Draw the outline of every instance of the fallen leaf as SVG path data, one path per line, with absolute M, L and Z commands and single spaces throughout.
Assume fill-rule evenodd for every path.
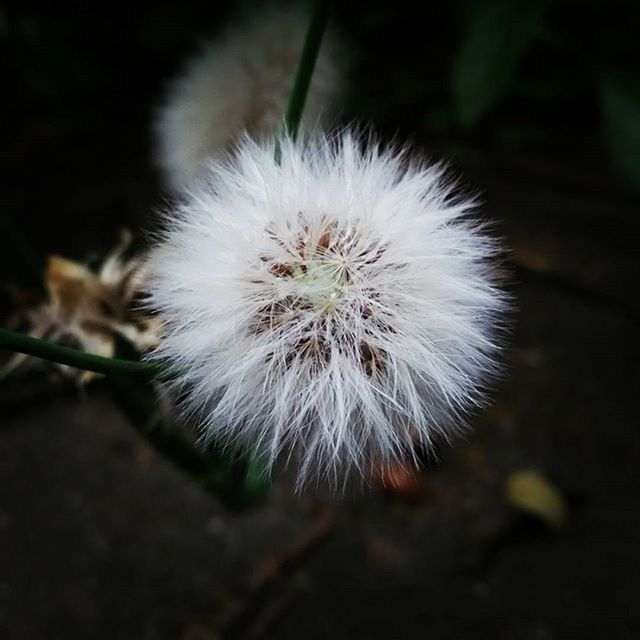
M 505 494 L 507 502 L 511 507 L 531 514 L 539 518 L 552 527 L 560 529 L 567 525 L 567 511 L 564 499 L 556 487 L 540 474 L 532 470 L 520 470 L 511 473 L 506 479 Z

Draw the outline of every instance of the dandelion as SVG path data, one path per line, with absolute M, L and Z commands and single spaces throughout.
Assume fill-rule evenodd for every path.
M 205 161 L 209 156 L 225 154 L 236 139 L 245 131 L 255 135 L 274 133 L 279 129 L 291 91 L 295 72 L 302 48 L 307 25 L 306 15 L 294 9 L 279 8 L 271 10 L 250 22 L 230 30 L 221 38 L 210 44 L 188 64 L 186 71 L 170 85 L 165 103 L 159 111 L 155 123 L 157 161 L 171 187 L 178 192 L 206 172 Z M 341 48 L 332 34 L 326 39 L 316 62 L 305 108 L 302 126 L 309 128 L 330 123 L 334 119 L 341 87 Z
M 194 186 L 180 206 L 166 217 L 164 237 L 150 262 L 150 304 L 160 316 L 163 338 L 152 357 L 168 364 L 178 372 L 171 383 L 184 399 L 184 408 L 200 421 L 206 437 L 254 452 L 272 465 L 280 455 L 297 460 L 299 483 L 322 473 L 334 484 L 355 470 L 367 475 L 371 464 L 387 464 L 411 454 L 415 446 L 430 447 L 437 436 L 447 438 L 460 427 L 466 412 L 483 401 L 487 383 L 496 372 L 496 326 L 505 307 L 505 297 L 494 284 L 492 261 L 498 247 L 470 215 L 474 202 L 456 196 L 441 167 L 410 162 L 406 150 L 383 149 L 371 141 L 366 147 L 349 131 L 331 140 L 318 137 L 296 142 L 284 140 L 280 166 L 273 161 L 274 144 L 243 140 L 230 160 L 210 164 L 208 178 Z

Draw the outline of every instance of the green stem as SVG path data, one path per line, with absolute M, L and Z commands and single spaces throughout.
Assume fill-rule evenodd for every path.
M 297 135 L 311 80 L 329 14 L 328 0 L 314 0 L 312 13 L 307 31 L 303 48 L 296 72 L 294 82 L 287 109 L 276 145 L 274 154 L 276 163 L 280 164 L 282 152 L 281 147 L 282 138 L 289 137 L 294 141 Z
M 50 341 L 39 339 L 20 333 L 0 328 L 0 350 L 4 350 L 21 353 L 54 362 L 107 375 L 111 374 L 132 376 L 153 377 L 166 373 L 166 369 L 160 365 L 115 358 L 109 358 L 87 353 L 74 349 L 62 346 Z
M 107 383 L 120 408 L 128 417 L 132 426 L 157 451 L 199 484 L 207 491 L 223 501 L 229 506 L 239 508 L 259 502 L 267 492 L 270 481 L 268 476 L 258 464 L 233 457 L 231 452 L 225 452 L 212 446 L 205 447 L 192 442 L 186 431 L 175 424 L 167 423 L 166 416 L 158 420 L 158 402 L 147 381 L 126 379 L 114 376 L 109 379 Z

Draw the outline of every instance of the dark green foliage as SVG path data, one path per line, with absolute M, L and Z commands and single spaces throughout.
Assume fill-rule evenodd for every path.
M 635 187 L 640 188 L 640 83 L 639 78 L 620 74 L 609 74 L 602 78 L 600 84 L 600 96 L 605 138 L 612 161 L 616 167 Z
M 470 23 L 469 28 L 455 59 L 451 80 L 456 118 L 459 124 L 465 127 L 472 126 L 508 92 L 516 74 L 519 64 L 540 31 L 544 10 L 543 0 L 493 0 L 478 7 Z

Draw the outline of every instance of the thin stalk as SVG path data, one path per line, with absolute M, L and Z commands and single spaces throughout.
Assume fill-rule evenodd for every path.
M 22 353 L 28 355 L 77 368 L 107 375 L 119 375 L 145 377 L 155 377 L 166 373 L 166 369 L 160 365 L 116 358 L 109 358 L 88 353 L 60 345 L 50 341 L 39 339 L 20 333 L 0 328 L 0 350 Z
M 158 413 L 157 399 L 146 380 L 135 380 L 114 376 L 108 379 L 107 384 L 121 410 L 125 413 L 134 429 L 157 451 L 210 493 L 222 500 L 229 506 L 239 508 L 260 502 L 268 490 L 270 482 L 269 477 L 259 465 L 235 457 L 230 453 L 212 446 L 204 447 L 192 441 L 188 436 L 188 432 L 175 424 L 168 422 L 166 416 L 157 419 Z
M 287 109 L 276 144 L 274 156 L 276 163 L 280 164 L 282 152 L 281 147 L 282 138 L 289 137 L 293 140 L 296 139 L 312 76 L 323 36 L 329 16 L 329 0 L 314 0 L 312 12 L 303 48 L 296 72 L 294 82 Z

